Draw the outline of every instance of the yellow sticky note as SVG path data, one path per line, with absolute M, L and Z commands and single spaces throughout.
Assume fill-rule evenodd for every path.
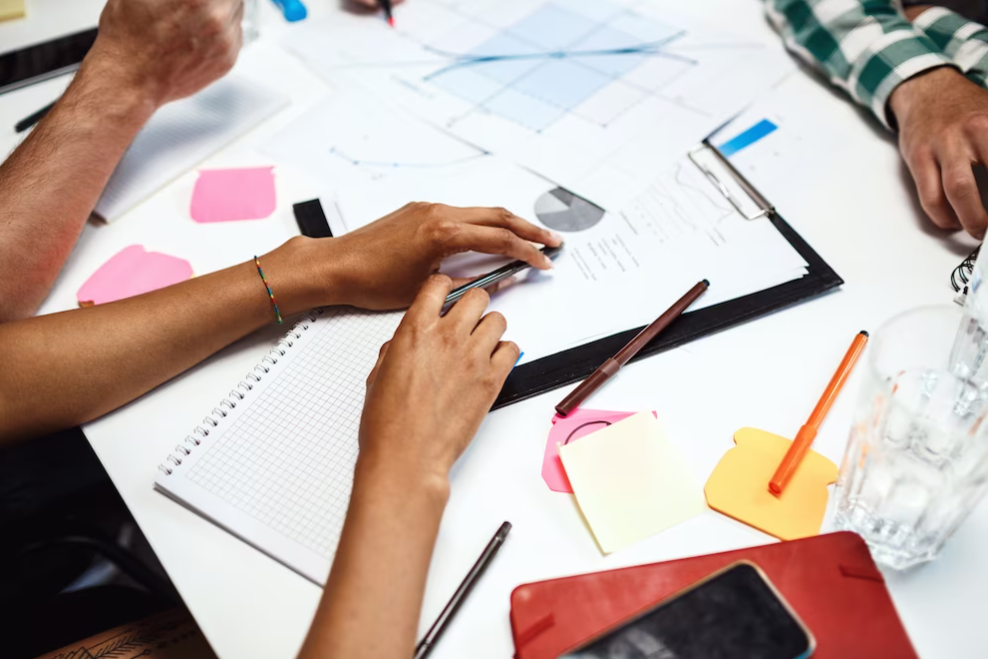
M 25 4 L 24 0 L 0 0 L 0 20 L 8 20 L 25 16 Z
M 611 553 L 680 523 L 703 512 L 706 508 L 698 481 L 694 478 L 687 462 L 665 436 L 658 422 L 650 412 L 641 412 L 565 446 L 560 446 L 559 455 L 578 503 L 603 553 Z
M 777 496 L 768 491 L 768 483 L 791 444 L 789 439 L 754 428 L 742 428 L 736 432 L 734 438 L 736 446 L 727 452 L 713 471 L 704 488 L 707 502 L 711 508 L 783 540 L 790 540 L 818 535 L 826 509 L 828 498 L 827 486 L 837 480 L 838 468 L 833 462 L 816 452 L 809 451 L 797 469 L 781 495 Z

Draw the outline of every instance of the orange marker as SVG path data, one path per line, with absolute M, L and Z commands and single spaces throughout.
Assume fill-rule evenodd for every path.
M 853 369 L 869 338 L 868 332 L 862 330 L 856 337 L 815 408 L 806 424 L 802 426 L 769 483 L 769 491 L 776 495 L 780 495 L 812 445 L 820 426 L 840 392 L 847 378 Z

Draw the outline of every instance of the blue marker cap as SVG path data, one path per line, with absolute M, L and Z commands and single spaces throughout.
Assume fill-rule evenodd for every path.
M 273 0 L 274 4 L 280 8 L 285 18 L 288 22 L 296 22 L 307 18 L 307 10 L 304 4 L 299 0 Z

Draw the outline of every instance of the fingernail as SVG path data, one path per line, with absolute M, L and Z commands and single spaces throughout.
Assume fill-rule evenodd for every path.
M 557 243 L 562 243 L 563 241 L 563 237 L 559 234 L 554 231 L 549 231 L 550 235 L 555 239 Z
M 546 268 L 550 270 L 554 268 L 554 265 L 553 260 L 546 256 L 543 256 L 544 262 L 546 266 Z

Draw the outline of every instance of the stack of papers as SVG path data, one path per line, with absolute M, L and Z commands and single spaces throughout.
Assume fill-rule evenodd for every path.
M 803 277 L 808 264 L 767 219 L 748 220 L 735 210 L 692 162 L 685 158 L 669 173 L 655 180 L 651 187 L 618 212 L 608 212 L 557 191 L 553 183 L 498 157 L 489 156 L 461 166 L 444 177 L 415 177 L 390 180 L 387 186 L 352 188 L 339 192 L 338 201 L 347 230 L 357 229 L 416 199 L 458 206 L 504 206 L 521 217 L 555 230 L 563 236 L 566 244 L 551 272 L 528 270 L 521 282 L 493 299 L 491 309 L 502 312 L 508 320 L 507 338 L 519 343 L 526 363 L 612 334 L 650 323 L 701 279 L 709 279 L 711 287 L 692 308 L 703 308 Z M 475 276 L 503 265 L 505 259 L 471 255 L 448 260 L 443 270 L 454 276 Z M 575 211 L 566 214 L 559 210 L 568 203 Z
M 372 90 L 382 102 L 390 102 L 487 151 L 499 153 L 605 207 L 619 207 L 647 187 L 653 177 L 739 111 L 794 67 L 782 50 L 713 29 L 692 16 L 678 15 L 668 4 L 641 0 L 584 0 L 564 3 L 547 0 L 417 0 L 414 11 L 404 12 L 396 30 L 380 30 L 378 25 L 353 16 L 312 23 L 293 33 L 283 44 L 334 83 L 348 82 Z

